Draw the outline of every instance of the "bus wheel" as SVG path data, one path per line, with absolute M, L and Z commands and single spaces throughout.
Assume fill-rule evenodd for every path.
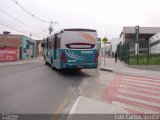
M 48 61 L 47 63 L 46 58 L 44 55 L 45 64 L 48 65 Z
M 48 63 L 49 62 L 45 61 L 45 64 L 48 65 Z
M 77 69 L 75 70 L 77 71 L 81 71 L 81 68 Z
M 52 59 L 51 62 L 51 67 L 53 71 L 55 69 L 54 64 Z

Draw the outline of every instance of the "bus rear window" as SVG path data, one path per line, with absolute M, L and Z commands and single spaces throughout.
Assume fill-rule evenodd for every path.
M 66 47 L 70 49 L 91 49 L 95 47 L 95 44 L 85 43 L 72 43 L 68 44 L 65 44 Z

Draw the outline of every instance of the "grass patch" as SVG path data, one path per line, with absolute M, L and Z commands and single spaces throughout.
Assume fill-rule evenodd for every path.
M 149 65 L 147 64 L 152 65 L 160 65 L 160 54 L 150 54 L 148 57 L 148 54 L 141 54 L 139 55 L 138 56 L 138 65 Z M 137 65 L 137 55 L 133 55 L 135 56 L 129 56 L 129 64 L 132 65 Z

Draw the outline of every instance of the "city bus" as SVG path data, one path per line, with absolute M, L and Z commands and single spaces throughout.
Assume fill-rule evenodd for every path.
M 49 36 L 44 39 L 44 57 L 45 63 L 51 65 L 51 68 L 54 69 L 94 69 L 98 67 L 98 48 L 97 43 L 98 41 L 97 34 L 96 30 L 88 29 L 64 29 L 59 32 L 53 34 Z

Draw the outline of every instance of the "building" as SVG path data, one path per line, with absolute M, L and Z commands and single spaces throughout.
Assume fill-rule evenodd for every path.
M 154 54 L 155 53 L 160 53 L 160 32 L 150 38 L 149 40 L 150 46 L 150 53 Z
M 43 47 L 42 46 L 43 40 L 37 40 L 37 56 L 42 56 L 43 54 Z
M 120 43 L 120 39 L 118 38 L 112 38 L 111 42 L 112 48 L 112 52 L 114 52 L 115 53 L 117 49 L 117 45 Z
M 100 49 L 100 56 L 106 56 L 110 54 L 111 54 L 112 50 L 112 47 L 111 42 L 107 42 L 106 44 L 103 43 L 101 48 Z
M 36 40 L 31 39 L 28 37 L 23 35 L 19 35 L 7 33 L 8 34 L 3 33 L 5 34 L 0 34 L 0 62 L 9 61 L 25 60 L 25 59 L 29 58 L 33 57 L 32 58 L 36 56 Z
M 130 47 L 130 48 L 134 48 L 135 46 L 135 27 L 130 27 L 124 26 L 122 31 L 120 35 L 120 42 L 121 40 L 122 44 L 129 43 Z M 160 27 L 139 27 L 139 41 L 141 42 L 148 43 L 150 37 L 151 37 L 157 33 L 160 32 Z

